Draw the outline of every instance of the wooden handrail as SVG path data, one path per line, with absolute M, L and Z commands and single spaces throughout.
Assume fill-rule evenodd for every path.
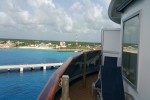
M 60 82 L 60 80 L 63 74 L 67 68 L 67 66 L 71 63 L 72 59 L 73 58 L 69 58 L 65 63 L 54 72 L 48 81 L 41 93 L 38 98 L 40 100 L 53 100 L 58 87 Z
M 58 88 L 62 75 L 63 75 L 69 66 L 73 61 L 74 60 L 78 58 L 79 57 L 84 55 L 84 53 L 88 54 L 88 53 L 100 51 L 101 50 L 96 50 L 92 51 L 89 51 L 83 52 L 80 54 L 76 56 L 72 57 L 71 57 L 61 66 L 53 73 L 47 83 L 44 88 L 40 94 L 37 99 L 40 100 L 54 100 L 54 98 Z

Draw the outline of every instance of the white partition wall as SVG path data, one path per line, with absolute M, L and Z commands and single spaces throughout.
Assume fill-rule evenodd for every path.
M 102 66 L 104 63 L 104 57 L 107 56 L 118 57 L 118 66 L 121 66 L 121 57 L 122 53 L 121 55 L 122 45 L 122 37 L 120 31 L 120 29 L 102 29 Z

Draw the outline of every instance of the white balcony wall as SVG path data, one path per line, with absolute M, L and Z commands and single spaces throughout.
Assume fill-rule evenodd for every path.
M 121 57 L 122 43 L 122 37 L 120 31 L 120 29 L 102 29 L 102 64 L 104 64 L 104 57 L 107 56 L 118 57 L 118 66 L 121 66 Z

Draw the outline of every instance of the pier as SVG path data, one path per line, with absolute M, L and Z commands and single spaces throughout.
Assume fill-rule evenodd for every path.
M 41 69 L 46 70 L 47 66 L 48 67 L 52 68 L 60 66 L 64 63 L 47 63 L 45 64 L 31 64 L 17 65 L 4 65 L 0 66 L 0 70 L 8 70 L 9 71 L 13 69 L 20 69 L 20 73 L 21 71 L 22 73 L 25 68 L 28 69 L 26 68 L 31 68 L 32 71 L 34 68 L 43 68 Z

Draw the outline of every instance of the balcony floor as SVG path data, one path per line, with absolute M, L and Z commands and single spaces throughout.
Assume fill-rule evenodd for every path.
M 70 99 L 73 100 L 95 100 L 95 96 L 92 96 L 92 84 L 97 78 L 97 74 L 91 74 L 93 75 L 89 75 L 86 79 L 86 88 L 83 87 L 83 82 L 84 81 L 80 80 L 72 85 L 71 84 L 70 91 Z

